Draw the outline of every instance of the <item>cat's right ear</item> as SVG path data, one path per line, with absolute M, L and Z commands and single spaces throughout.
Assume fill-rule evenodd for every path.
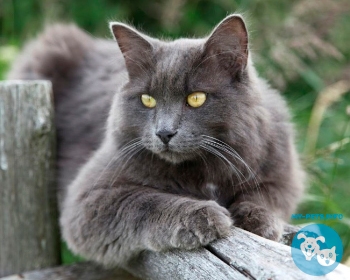
M 152 44 L 148 38 L 133 28 L 125 24 L 117 22 L 110 22 L 110 29 L 114 37 L 117 42 L 122 53 L 124 57 L 127 69 L 130 77 L 137 76 L 139 75 L 147 69 L 150 69 L 151 60 L 153 48 Z

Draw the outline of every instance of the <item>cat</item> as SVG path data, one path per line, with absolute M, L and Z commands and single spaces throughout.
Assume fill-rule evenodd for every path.
M 325 266 L 330 266 L 334 264 L 336 260 L 336 255 L 335 251 L 336 247 L 334 245 L 331 249 L 327 249 L 319 250 L 317 256 L 317 260 L 320 265 Z
M 277 240 L 281 234 L 284 220 L 288 220 L 303 192 L 304 176 L 294 144 L 294 134 L 286 103 L 279 93 L 257 75 L 248 46 L 248 33 L 242 15 L 232 14 L 223 19 L 206 38 L 165 41 L 150 37 L 123 23 L 111 22 L 110 28 L 116 42 L 92 38 L 73 25 L 58 25 L 47 28 L 42 35 L 27 46 L 14 65 L 8 78 L 23 79 L 49 79 L 53 84 L 58 140 L 58 178 L 62 234 L 70 249 L 84 257 L 109 266 L 124 266 L 129 260 L 145 250 L 162 251 L 174 248 L 193 249 L 229 235 L 233 225 L 272 240 Z

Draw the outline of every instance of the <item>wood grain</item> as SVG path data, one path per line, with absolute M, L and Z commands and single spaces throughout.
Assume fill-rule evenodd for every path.
M 0 83 L 0 276 L 56 265 L 59 263 L 59 235 L 57 223 L 56 202 L 56 195 L 54 181 L 55 151 L 55 133 L 53 125 L 53 112 L 51 86 L 50 82 L 31 82 L 9 81 Z
M 242 279 L 246 280 L 247 278 L 238 271 L 229 266 L 224 262 L 204 248 L 192 251 L 187 251 L 175 250 L 163 253 L 145 252 L 130 264 L 127 270 L 141 279 L 161 280 L 165 279 L 180 280 L 190 280 L 194 279 L 203 280 L 207 279 L 214 280 L 236 279 L 238 280 Z
M 214 255 L 218 256 L 221 260 L 234 269 L 239 271 L 249 279 L 270 279 L 299 280 L 315 279 L 315 276 L 311 276 L 303 272 L 295 265 L 291 255 L 291 247 L 283 244 L 268 240 L 239 228 L 233 228 L 231 236 L 226 239 L 215 241 L 207 247 Z M 333 272 L 323 276 L 317 276 L 317 279 L 332 279 L 337 280 L 346 279 L 350 279 L 350 268 L 340 264 Z
M 116 269 L 105 269 L 98 265 L 88 262 L 76 264 L 38 270 L 30 272 L 13 275 L 6 277 L 0 279 L 3 280 L 138 280 L 138 278 L 134 277 L 128 273 L 122 270 Z

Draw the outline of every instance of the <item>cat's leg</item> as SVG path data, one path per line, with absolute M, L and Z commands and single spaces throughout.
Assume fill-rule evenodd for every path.
M 63 235 L 69 246 L 73 251 L 87 258 L 101 262 L 107 265 L 122 265 L 138 253 L 144 250 L 151 250 L 158 251 L 170 248 L 178 248 L 191 249 L 228 235 L 232 224 L 232 220 L 228 211 L 213 201 L 202 201 L 162 192 L 153 188 L 120 182 L 111 184 L 109 178 L 102 178 L 109 172 L 103 172 L 111 153 L 100 151 L 86 165 L 79 174 L 75 181 L 69 187 L 62 211 L 61 220 Z
M 235 197 L 235 201 L 228 207 L 233 219 L 234 225 L 271 240 L 277 240 L 282 236 L 284 223 L 289 220 L 291 215 L 295 210 L 304 190 L 305 174 L 300 165 L 298 157 L 294 147 L 290 145 L 291 146 L 278 149 L 271 149 L 269 161 L 265 165 L 265 170 L 264 174 L 254 175 L 254 178 L 242 188 L 240 194 Z M 281 143 L 289 142 L 282 138 Z
M 274 240 L 278 240 L 283 232 L 283 226 L 295 209 L 296 203 L 300 195 L 297 187 L 283 186 L 281 185 L 277 186 L 271 183 L 266 183 L 242 193 L 229 208 L 233 221 L 234 225 L 268 239 Z
M 265 205 L 262 205 L 256 201 L 251 201 L 247 200 L 232 204 L 229 210 L 232 216 L 234 223 L 234 225 L 241 228 L 261 236 L 268 239 L 274 240 L 278 240 L 282 234 L 283 226 L 283 221 L 280 217 L 278 213 L 276 213 L 269 207 Z

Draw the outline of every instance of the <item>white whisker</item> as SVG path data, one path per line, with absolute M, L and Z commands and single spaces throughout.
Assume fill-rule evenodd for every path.
M 261 193 L 261 188 L 256 173 L 254 173 L 252 169 L 243 159 L 231 146 L 224 142 L 220 140 L 210 136 L 206 135 L 202 135 L 204 139 L 203 142 L 207 145 L 208 145 L 217 151 L 220 150 L 226 153 L 231 156 L 237 161 L 241 162 L 247 171 L 249 175 L 248 179 L 235 167 L 236 172 L 234 173 L 237 175 L 237 169 L 239 173 L 239 174 L 244 177 L 245 181 L 242 182 L 240 176 L 237 176 L 237 177 L 240 182 L 239 184 L 242 185 L 243 183 L 247 183 L 252 189 L 250 182 L 252 179 L 255 187 L 261 200 L 262 200 L 264 204 L 265 202 Z M 229 160 L 226 158 L 225 156 L 226 160 Z

